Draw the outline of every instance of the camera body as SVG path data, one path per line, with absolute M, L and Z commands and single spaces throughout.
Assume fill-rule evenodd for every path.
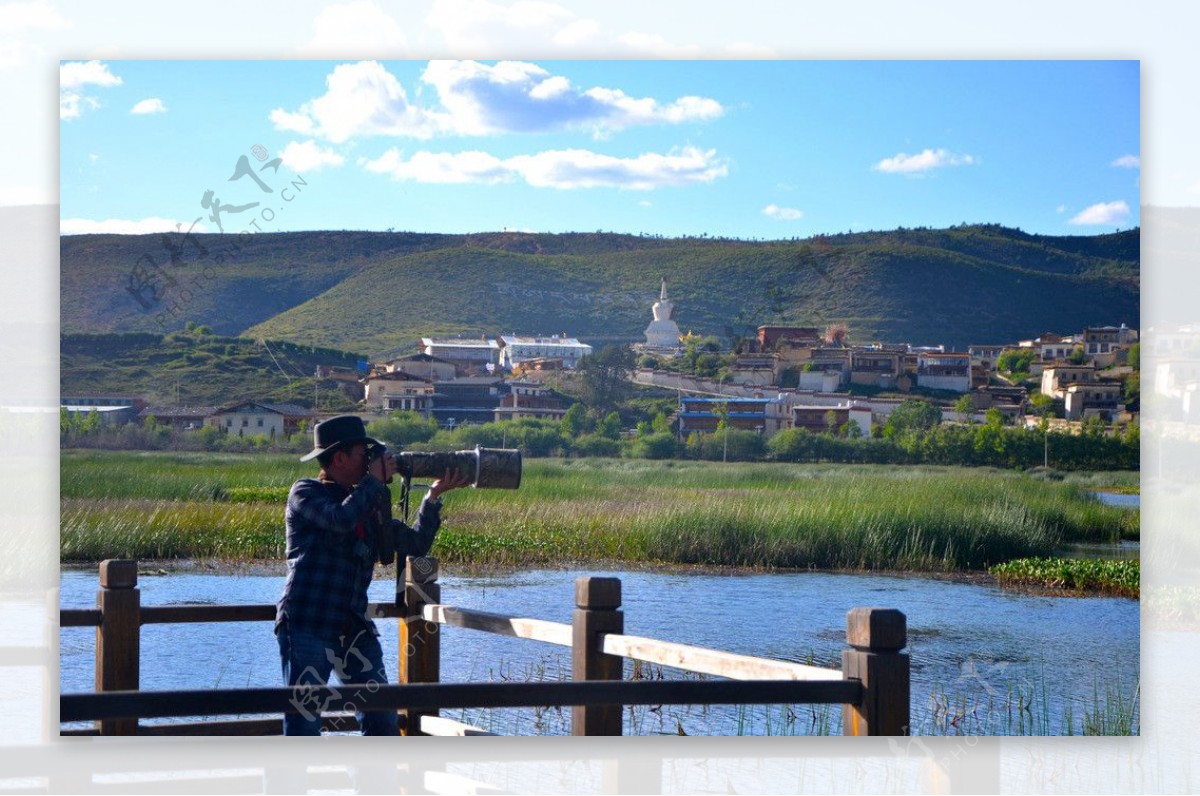
M 477 447 L 473 450 L 463 450 L 452 452 L 435 452 L 405 451 L 396 455 L 397 466 L 400 476 L 407 481 L 413 478 L 440 478 L 449 470 L 460 474 L 475 488 L 517 489 L 520 485 L 522 473 L 522 460 L 520 450 Z M 379 445 L 368 448 L 368 462 L 387 454 L 386 446 Z

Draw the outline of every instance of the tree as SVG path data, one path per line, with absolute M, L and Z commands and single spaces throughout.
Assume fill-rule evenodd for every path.
M 831 409 L 825 413 L 824 417 L 826 426 L 826 430 L 831 436 L 837 434 L 838 426 L 839 426 L 837 412 Z
M 587 421 L 587 413 L 582 403 L 574 403 L 566 412 L 563 418 L 560 422 L 560 427 L 564 435 L 570 438 L 575 438 L 581 436 L 586 429 Z
M 968 393 L 961 396 L 954 404 L 954 411 L 965 418 L 966 422 L 971 425 L 974 421 L 974 400 L 972 394 Z
M 615 411 L 606 415 L 597 426 L 597 433 L 604 437 L 611 439 L 618 439 L 620 435 L 621 423 L 619 414 Z
M 1028 374 L 1036 352 L 1031 348 L 1020 348 L 1018 349 L 1008 349 L 1001 353 L 997 360 L 997 369 L 1003 373 L 1012 374 Z
M 1127 351 L 1126 364 L 1135 370 L 1140 370 L 1140 342 L 1135 344 Z
M 671 433 L 670 422 L 665 413 L 659 411 L 654 417 L 652 423 L 652 429 L 654 433 Z
M 632 392 L 630 376 L 634 366 L 634 354 L 628 346 L 606 345 L 598 352 L 580 359 L 577 371 L 580 379 L 580 392 L 582 400 L 597 413 L 604 414 L 615 410 L 620 403 L 628 398 Z
M 941 423 L 941 411 L 938 407 L 927 401 L 919 399 L 907 399 L 900 404 L 889 416 L 884 429 L 884 436 L 889 437 L 928 430 Z
M 1034 414 L 1045 419 L 1054 413 L 1054 400 L 1051 396 L 1041 393 L 1037 393 L 1030 398 L 1030 403 Z
M 1086 359 L 1083 345 L 1076 345 L 1066 359 L 1070 363 L 1076 365 L 1081 365 L 1085 364 Z

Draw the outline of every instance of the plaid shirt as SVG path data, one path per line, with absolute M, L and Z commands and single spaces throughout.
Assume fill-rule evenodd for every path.
M 369 474 L 354 488 L 310 478 L 297 481 L 290 492 L 285 513 L 287 577 L 277 608 L 276 627 L 286 620 L 291 628 L 308 632 L 331 641 L 365 628 L 377 635 L 374 623 L 366 614 L 368 604 L 367 593 L 377 556 L 372 529 L 369 525 L 370 508 L 374 500 L 385 498 L 386 486 Z M 431 501 L 427 495 L 420 505 L 414 529 L 393 518 L 397 541 L 397 560 L 403 562 L 407 555 L 419 556 L 428 553 L 440 524 L 441 500 Z

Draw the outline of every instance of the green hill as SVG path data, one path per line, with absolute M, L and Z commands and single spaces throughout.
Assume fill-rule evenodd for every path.
M 142 395 L 152 404 L 183 405 L 219 405 L 241 399 L 312 406 L 315 397 L 323 409 L 351 408 L 354 402 L 339 392 L 336 383 L 325 379 L 313 389 L 316 366 L 354 368 L 362 356 L 353 353 L 284 342 L 267 341 L 182 332 L 163 335 L 149 333 L 65 334 L 61 337 L 60 392 L 64 395 L 99 394 Z
M 603 233 L 446 235 L 375 232 L 304 232 L 237 236 L 199 235 L 194 238 L 209 254 L 184 244 L 172 266 L 162 236 L 87 235 L 61 237 L 61 316 L 63 333 L 177 330 L 188 320 L 211 326 L 219 335 L 274 339 L 379 354 L 410 350 L 419 336 L 566 332 L 593 344 L 641 340 L 661 278 L 666 278 L 680 328 L 723 337 L 747 333 L 759 324 L 848 325 L 852 341 L 882 340 L 954 346 L 1015 340 L 1051 330 L 1069 334 L 1091 324 L 1139 324 L 1139 230 L 1087 237 L 1037 236 L 989 224 L 940 229 L 905 229 L 765 242 L 702 238 L 667 239 Z M 134 267 L 145 270 L 151 260 L 176 283 L 163 290 L 160 302 L 144 309 L 128 290 Z

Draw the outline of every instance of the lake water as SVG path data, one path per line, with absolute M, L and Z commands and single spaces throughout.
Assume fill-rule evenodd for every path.
M 1098 491 L 1093 493 L 1099 500 L 1107 505 L 1133 509 L 1140 509 L 1140 494 L 1124 494 Z
M 1139 679 L 1139 604 L 1130 599 L 1041 597 L 1008 592 L 995 586 L 913 577 L 822 573 L 716 574 L 671 574 L 640 572 L 529 571 L 489 577 L 442 576 L 442 600 L 449 605 L 569 623 L 575 577 L 590 574 L 618 575 L 622 581 L 626 632 L 748 654 L 840 667 L 847 609 L 862 606 L 895 607 L 908 618 L 914 733 L 965 731 L 980 734 L 1034 733 L 1065 733 L 1064 717 L 1071 715 L 1076 726 L 1108 691 L 1130 697 Z M 268 622 L 144 626 L 142 630 L 142 689 L 279 686 L 278 650 Z M 840 707 L 665 707 L 657 711 L 642 708 L 625 717 L 627 734 L 678 733 L 719 735 L 840 732 Z M 457 628 L 442 628 L 442 681 L 567 679 L 571 673 L 568 649 Z M 274 603 L 283 577 L 177 574 L 140 579 L 143 606 L 182 603 Z M 457 711 L 446 714 L 504 734 L 569 733 L 569 709 L 541 711 Z M 89 628 L 61 629 L 61 682 L 63 693 L 93 690 L 95 630 Z M 94 607 L 98 580 L 94 572 L 63 572 L 61 587 L 62 607 Z M 389 676 L 397 672 L 397 621 L 379 620 Z M 393 600 L 395 581 L 375 581 L 371 601 Z

